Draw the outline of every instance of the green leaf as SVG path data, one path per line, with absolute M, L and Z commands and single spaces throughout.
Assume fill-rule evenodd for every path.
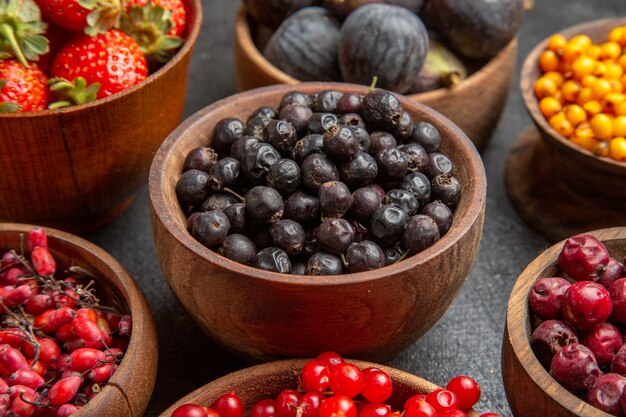
M 48 106 L 49 109 L 55 109 L 92 102 L 97 99 L 97 94 L 102 84 L 96 82 L 88 86 L 84 77 L 77 77 L 73 83 L 63 78 L 57 78 L 49 80 L 50 90 L 55 96 L 57 99 Z
M 0 113 L 11 113 L 16 112 L 20 110 L 20 106 L 18 104 L 10 102 L 6 102 L 4 103 L 0 103 Z

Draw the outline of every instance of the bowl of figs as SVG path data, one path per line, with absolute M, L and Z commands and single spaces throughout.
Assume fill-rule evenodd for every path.
M 302 83 L 297 86 L 271 86 L 240 93 L 217 102 L 196 113 L 169 136 L 155 156 L 149 181 L 154 240 L 161 267 L 170 287 L 202 329 L 220 345 L 241 356 L 262 360 L 299 356 L 304 358 L 326 350 L 365 359 L 386 360 L 421 337 L 444 313 L 463 284 L 473 263 L 482 231 L 486 188 L 484 169 L 475 147 L 458 127 L 437 112 L 417 102 L 385 90 L 341 83 Z
M 523 0 L 490 1 L 484 0 L 296 0 L 267 2 L 259 0 L 245 0 L 240 8 L 235 27 L 235 59 L 237 88 L 241 91 L 267 85 L 284 83 L 295 84 L 300 81 L 338 81 L 377 86 L 400 94 L 404 94 L 439 111 L 457 124 L 480 149 L 485 146 L 502 113 L 515 69 L 517 45 L 515 35 L 522 22 L 525 10 Z M 473 105 L 480 96 L 481 107 Z

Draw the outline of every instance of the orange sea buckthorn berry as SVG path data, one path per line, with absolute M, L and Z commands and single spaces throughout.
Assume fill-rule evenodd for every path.
M 601 47 L 598 45 L 590 45 L 585 51 L 585 55 L 593 59 L 599 59 L 600 56 L 602 51 Z
M 540 67 L 543 72 L 556 71 L 559 67 L 559 58 L 556 53 L 550 50 L 547 50 L 542 53 L 539 60 Z
M 626 101 L 620 103 L 615 106 L 615 114 L 618 116 L 626 115 Z
M 567 39 L 564 35 L 558 34 L 554 34 L 556 35 L 551 36 L 548 41 L 547 48 L 548 49 L 554 52 L 558 55 L 562 55 L 563 49 L 568 43 Z
M 582 104 L 583 109 L 587 112 L 588 116 L 591 117 L 602 112 L 603 108 L 600 102 L 595 100 L 592 100 Z
M 613 127 L 612 136 L 615 137 L 626 137 L 626 116 L 619 116 L 613 119 Z
M 558 67 L 557 71 L 561 73 L 567 78 L 571 77 L 572 75 L 572 63 L 567 61 L 561 60 Z
M 583 139 L 593 139 L 594 135 L 589 123 L 585 122 L 583 123 L 582 123 L 575 129 L 574 136 Z
M 591 87 L 592 89 L 594 98 L 598 100 L 602 99 L 604 96 L 613 91 L 613 86 L 608 80 L 604 79 L 596 79 Z
M 592 151 L 594 150 L 598 142 L 597 140 L 592 137 L 584 137 L 572 136 L 570 139 L 573 143 L 582 148 L 587 150 Z
M 614 139 L 610 141 L 609 146 L 609 156 L 613 159 L 617 161 L 626 161 L 626 138 L 620 137 Z
M 560 112 L 553 116 L 549 120 L 549 124 L 561 135 L 566 137 L 570 137 L 574 132 L 574 128 L 570 122 L 567 119 L 564 113 Z
M 609 155 L 609 142 L 605 141 L 598 141 L 594 147 L 593 151 L 592 152 L 597 155 L 600 156 L 605 157 Z
M 563 98 L 566 102 L 574 102 L 581 90 L 581 86 L 576 81 L 572 80 L 568 80 L 563 83 L 561 89 L 562 94 Z
M 595 60 L 587 56 L 581 56 L 574 61 L 572 65 L 572 70 L 576 79 L 581 79 L 586 76 L 591 74 L 595 71 L 597 63 Z
M 609 140 L 612 138 L 613 130 L 613 122 L 610 116 L 600 113 L 593 116 L 590 121 L 590 125 L 595 137 L 602 140 Z
M 557 71 L 551 71 L 544 74 L 543 77 L 547 78 L 553 81 L 554 81 L 557 86 L 557 87 L 561 87 L 563 84 L 565 80 L 564 75 Z
M 624 28 L 622 27 L 614 27 L 609 33 L 607 40 L 611 42 L 621 43 L 624 36 Z
M 557 87 L 555 83 L 551 80 L 547 78 L 542 77 L 537 80 L 535 84 L 534 89 L 536 96 L 540 99 L 547 97 L 552 96 L 556 93 Z
M 624 70 L 621 65 L 617 62 L 610 60 L 604 62 L 606 69 L 605 73 L 605 77 L 609 79 L 620 80 L 620 79 L 624 73 Z
M 616 109 L 618 105 L 626 100 L 626 96 L 624 94 L 616 92 L 611 92 L 604 97 L 602 101 L 603 107 L 603 111 L 606 113 L 616 113 Z
M 619 43 L 615 42 L 607 42 L 601 45 L 601 50 L 600 59 L 617 59 L 621 55 L 622 49 Z
M 581 35 L 577 35 L 572 38 L 571 39 L 569 43 L 572 44 L 577 44 L 586 49 L 588 46 L 592 45 L 592 41 L 589 36 L 584 34 L 579 34 Z
M 562 106 L 560 101 L 553 97 L 546 97 L 542 99 L 539 104 L 539 107 L 544 117 L 549 118 L 558 113 L 562 110 Z
M 624 70 L 626 71 L 626 53 L 619 58 L 617 62 L 618 62 L 623 69 Z
M 573 63 L 577 58 L 583 55 L 584 50 L 582 46 L 576 43 L 572 43 L 571 41 L 563 48 L 563 59 L 567 62 Z
M 624 88 L 624 84 L 619 80 L 610 79 L 608 81 L 611 87 L 611 89 L 613 92 L 622 93 Z
M 581 90 L 577 96 L 576 101 L 577 104 L 585 106 L 583 105 L 593 100 L 594 98 L 592 89 L 588 87 L 586 87 L 581 89 Z
M 596 61 L 596 64 L 593 71 L 593 75 L 597 77 L 604 77 L 606 74 L 607 70 L 606 65 L 604 62 L 600 61 Z
M 564 111 L 567 119 L 573 126 L 577 126 L 581 123 L 587 121 L 587 114 L 585 110 L 581 106 L 574 104 L 565 107 Z
M 581 80 L 581 85 L 584 87 L 592 87 L 593 85 L 597 79 L 598 78 L 594 75 L 589 74 L 589 75 L 584 76 Z

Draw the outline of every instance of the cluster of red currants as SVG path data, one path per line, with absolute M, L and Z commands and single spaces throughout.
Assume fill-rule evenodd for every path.
M 120 363 L 128 345 L 132 326 L 131 316 L 121 314 L 111 307 L 101 306 L 93 288 L 94 281 L 87 279 L 87 272 L 78 267 L 70 267 L 68 276 L 63 279 L 55 279 L 56 263 L 48 248 L 47 236 L 42 228 L 34 228 L 28 235 L 28 245 L 31 252 L 29 260 L 14 251 L 3 253 L 0 263 L 0 416 L 23 417 L 67 417 L 79 409 L 101 390 L 102 386 L 108 382 Z
M 471 409 L 480 399 L 480 387 L 472 378 L 465 376 L 458 376 L 452 379 L 444 389 L 438 389 L 428 394 L 418 394 L 406 399 L 403 411 L 393 411 L 392 407 L 384 403 L 391 397 L 393 390 L 393 381 L 386 371 L 373 367 L 361 370 L 355 365 L 347 362 L 335 352 L 324 352 L 303 367 L 300 377 L 300 386 L 296 389 L 285 389 L 274 399 L 264 399 L 257 402 L 250 410 L 249 417 L 467 417 L 465 410 Z M 241 400 L 233 391 L 219 397 L 210 408 L 195 404 L 183 404 L 173 412 L 171 417 L 243 417 L 244 406 Z M 494 413 L 485 413 L 480 417 L 500 417 Z
M 589 235 L 577 235 L 566 241 L 558 259 L 560 269 L 576 282 L 560 277 L 541 278 L 532 287 L 529 297 L 530 306 L 536 316 L 542 320 L 531 335 L 531 345 L 538 359 L 557 381 L 574 394 L 586 394 L 586 400 L 594 406 L 610 414 L 622 416 L 626 409 L 626 350 L 622 333 L 618 327 L 626 325 L 626 278 L 622 263 L 611 257 L 606 247 L 594 237 Z

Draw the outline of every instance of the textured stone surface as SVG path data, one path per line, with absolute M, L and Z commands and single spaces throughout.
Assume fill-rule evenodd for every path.
M 423 338 L 391 361 L 390 365 L 414 373 L 441 385 L 456 374 L 469 374 L 481 383 L 483 395 L 479 411 L 489 410 L 510 416 L 501 380 L 500 349 L 508 296 L 515 280 L 526 265 L 547 246 L 547 242 L 528 228 L 515 213 L 507 199 L 503 177 L 506 155 L 514 140 L 530 123 L 520 97 L 516 77 L 504 116 L 490 144 L 483 154 L 488 178 L 488 193 L 485 229 L 477 261 L 467 283 L 443 319 Z M 144 186 L 127 213 L 117 221 L 98 233 L 87 237 L 114 255 L 138 281 L 150 302 L 158 328 L 160 356 L 157 384 L 146 416 L 156 416 L 176 400 L 194 389 L 218 377 L 247 365 L 218 349 L 201 333 L 170 291 L 160 271 L 152 243 L 147 190 Z M 232 49 L 233 25 L 238 2 L 233 0 L 204 0 L 205 18 L 193 59 L 187 98 L 186 115 L 235 92 Z M 623 14 L 626 9 L 623 0 L 584 1 L 580 0 L 538 0 L 533 10 L 527 15 L 520 34 L 519 63 L 538 41 L 560 29 L 580 22 Z

